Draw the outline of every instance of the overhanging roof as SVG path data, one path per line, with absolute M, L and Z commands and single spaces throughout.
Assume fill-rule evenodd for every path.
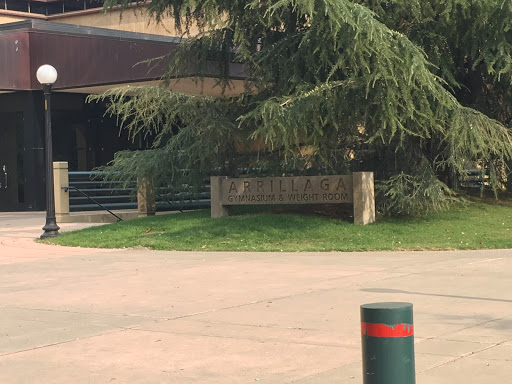
M 93 87 L 103 88 L 121 84 L 151 82 L 160 78 L 164 72 L 165 62 L 155 65 L 140 64 L 145 60 L 171 54 L 181 42 L 180 38 L 88 27 L 37 20 L 28 20 L 19 22 L 0 25 L 0 68 L 4 68 L 0 74 L 0 91 L 33 90 L 42 88 L 35 76 L 37 68 L 43 64 L 52 64 L 58 70 L 58 79 L 54 86 L 54 90 L 75 89 L 87 89 Z M 240 64 L 232 63 L 230 70 L 233 80 L 240 80 L 245 77 Z

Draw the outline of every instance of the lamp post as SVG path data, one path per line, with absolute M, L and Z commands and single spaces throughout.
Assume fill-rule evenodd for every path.
M 60 227 L 57 225 L 55 215 L 55 204 L 53 178 L 53 163 L 52 142 L 51 119 L 51 101 L 50 99 L 52 86 L 57 79 L 57 71 L 53 66 L 45 64 L 38 68 L 36 75 L 38 81 L 42 84 L 43 88 L 45 105 L 45 150 L 46 172 L 46 222 L 43 228 L 44 232 L 40 237 L 41 239 L 58 236 Z

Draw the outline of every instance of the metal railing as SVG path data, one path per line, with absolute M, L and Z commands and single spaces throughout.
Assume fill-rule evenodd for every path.
M 69 206 L 70 212 L 95 210 L 102 209 L 109 211 L 115 210 L 132 209 L 137 209 L 137 184 L 134 180 L 126 189 L 123 182 L 104 181 L 100 172 L 88 171 L 68 172 L 69 186 Z M 155 203 L 157 211 L 188 210 L 210 207 L 210 197 L 209 186 L 206 182 L 205 185 L 199 192 L 192 191 L 188 186 L 184 185 L 177 189 L 162 188 L 155 192 Z
M 460 186 L 463 188 L 486 188 L 490 187 L 490 170 L 487 168 L 483 169 L 467 169 L 464 174 L 460 181 Z
M 84 172 L 68 172 L 69 184 L 69 200 L 70 212 L 98 210 L 98 206 L 103 209 L 111 210 L 120 209 L 137 209 L 136 192 L 136 185 L 135 181 L 129 188 L 123 188 L 121 182 L 107 182 L 103 181 L 99 172 L 86 171 Z
M 69 192 L 71 190 L 75 191 L 79 193 L 89 200 L 94 204 L 111 214 L 113 216 L 117 218 L 117 221 L 122 221 L 124 220 L 106 207 L 90 196 L 81 190 L 75 187 L 71 186 L 68 187 L 63 187 L 61 188 L 65 190 L 65 192 Z

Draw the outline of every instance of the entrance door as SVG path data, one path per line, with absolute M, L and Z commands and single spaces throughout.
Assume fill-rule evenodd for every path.
M 12 113 L 4 113 L 0 115 L 0 211 L 14 211 L 19 209 L 18 193 L 17 160 L 17 146 L 16 123 L 16 114 Z

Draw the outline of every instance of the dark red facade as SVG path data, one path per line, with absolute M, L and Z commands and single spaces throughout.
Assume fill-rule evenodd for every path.
M 30 89 L 30 54 L 29 33 L 22 31 L 14 31 L 10 33 L 0 35 L 0 74 L 0 90 L 17 90 Z
M 179 41 L 175 38 L 171 38 L 67 25 L 32 20 L 0 26 L 0 90 L 24 90 L 39 89 L 40 85 L 35 76 L 38 67 L 43 64 L 51 64 L 56 68 L 59 75 L 54 89 L 74 88 L 102 84 L 113 84 L 149 80 L 159 78 L 163 72 L 164 66 L 160 65 L 150 71 L 147 65 L 139 63 L 150 58 L 158 57 L 171 53 Z
M 180 42 L 179 38 L 119 31 L 33 20 L 0 25 L 0 90 L 35 90 L 41 88 L 35 76 L 38 66 L 51 63 L 58 71 L 58 79 L 54 86 L 56 90 L 108 84 L 116 84 L 138 82 L 158 79 L 164 72 L 164 61 L 159 65 L 141 63 L 146 60 L 171 54 Z M 233 78 L 243 78 L 240 65 L 232 63 Z

